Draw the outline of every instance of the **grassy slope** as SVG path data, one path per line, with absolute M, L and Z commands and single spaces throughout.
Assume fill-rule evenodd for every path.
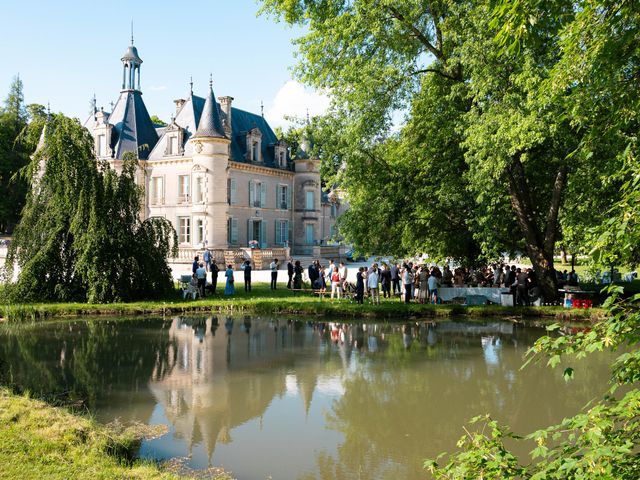
M 346 299 L 340 301 L 332 300 L 327 295 L 323 300 L 307 292 L 290 292 L 285 287 L 272 292 L 266 284 L 255 284 L 251 293 L 247 294 L 243 290 L 229 297 L 220 294 L 201 300 L 183 300 L 179 294 L 165 300 L 110 304 L 52 303 L 21 305 L 0 305 L 0 317 L 10 321 L 37 320 L 57 316 L 89 315 L 104 314 L 112 315 L 157 314 L 175 314 L 191 312 L 215 312 L 273 314 L 300 314 L 323 315 L 338 317 L 368 317 L 385 318 L 403 316 L 443 316 L 458 315 L 518 317 L 591 318 L 601 316 L 603 312 L 599 309 L 583 310 L 566 310 L 560 307 L 526 307 L 476 306 L 468 307 L 450 304 L 434 306 L 414 303 L 406 305 L 398 299 L 381 299 L 381 305 L 364 304 L 358 305 Z
M 139 479 L 177 479 L 182 477 L 162 471 L 154 464 L 139 462 L 127 463 L 125 458 L 133 452 L 138 442 L 132 433 L 117 433 L 83 416 L 71 414 L 66 409 L 50 406 L 41 401 L 11 394 L 5 389 L 0 389 L 0 479 L 112 479 L 116 478 Z M 221 475 L 218 480 L 230 478 Z

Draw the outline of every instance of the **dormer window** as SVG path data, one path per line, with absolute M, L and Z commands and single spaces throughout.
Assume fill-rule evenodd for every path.
M 263 162 L 262 153 L 262 134 L 260 130 L 256 127 L 247 132 L 247 159 L 252 162 Z
M 184 151 L 182 146 L 184 142 L 184 130 L 174 122 L 167 127 L 165 135 L 165 147 L 164 156 L 176 156 L 183 155 Z
M 104 134 L 99 134 L 97 137 L 97 153 L 98 157 L 101 157 L 106 156 L 107 152 L 106 143 L 106 135 Z
M 167 154 L 170 155 L 177 155 L 178 153 L 178 141 L 177 134 L 173 134 L 168 137 L 167 142 Z
M 288 146 L 286 142 L 281 140 L 272 145 L 274 154 L 274 162 L 275 166 L 285 169 L 287 168 L 287 156 Z

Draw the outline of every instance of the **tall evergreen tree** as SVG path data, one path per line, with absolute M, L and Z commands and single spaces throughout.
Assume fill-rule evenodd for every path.
M 17 75 L 11 84 L 9 93 L 4 103 L 4 108 L 0 109 L 0 193 L 0 233 L 9 233 L 18 220 L 24 201 L 26 190 L 26 183 L 17 174 L 28 162 L 28 147 L 20 136 L 27 125 L 27 116 L 23 94 L 23 83 Z

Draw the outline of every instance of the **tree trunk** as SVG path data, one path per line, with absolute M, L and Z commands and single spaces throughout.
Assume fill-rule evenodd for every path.
M 527 252 L 537 276 L 543 298 L 547 301 L 554 301 L 557 295 L 557 280 L 554 265 L 553 255 L 558 228 L 558 214 L 561 202 L 562 194 L 566 181 L 566 166 L 560 166 L 554 183 L 551 201 L 547 215 L 544 233 L 536 221 L 534 205 L 532 201 L 523 166 L 520 159 L 521 152 L 514 157 L 511 169 L 507 173 L 511 202 L 519 226 L 524 238 Z

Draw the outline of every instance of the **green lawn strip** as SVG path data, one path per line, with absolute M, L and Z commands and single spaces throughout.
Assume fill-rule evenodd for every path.
M 220 293 L 204 299 L 192 300 L 183 300 L 177 292 L 172 298 L 162 300 L 109 304 L 55 303 L 0 305 L 0 318 L 10 322 L 29 321 L 37 321 L 54 317 L 93 315 L 127 316 L 145 314 L 156 314 L 167 315 L 191 313 L 250 313 L 268 315 L 320 315 L 336 317 L 386 318 L 420 316 L 431 317 L 461 315 L 471 315 L 477 317 L 549 317 L 559 319 L 589 319 L 600 318 L 605 313 L 599 309 L 575 309 L 567 310 L 560 307 L 547 306 L 539 307 L 504 307 L 496 305 L 466 306 L 455 304 L 434 305 L 413 303 L 405 304 L 397 298 L 389 299 L 381 299 L 381 305 L 370 304 L 358 305 L 348 299 L 332 300 L 327 296 L 320 298 L 309 291 L 299 292 L 292 292 L 284 288 L 272 291 L 266 282 L 253 285 L 252 292 L 246 293 L 242 290 L 232 296 L 225 296 Z
M 189 478 L 164 471 L 154 463 L 131 460 L 138 446 L 140 432 L 131 428 L 127 429 L 104 426 L 85 416 L 71 413 L 66 408 L 54 407 L 42 401 L 13 394 L 6 388 L 0 388 L 0 479 L 112 479 L 116 478 L 139 479 L 172 479 Z M 223 473 L 208 478 L 226 480 L 231 478 Z

